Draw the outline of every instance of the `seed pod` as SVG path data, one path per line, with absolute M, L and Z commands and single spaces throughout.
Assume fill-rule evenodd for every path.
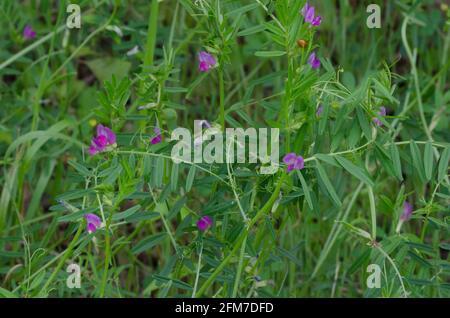
M 298 40 L 297 41 L 297 45 L 301 48 L 305 48 L 307 45 L 307 41 L 303 40 L 304 39 L 300 39 Z

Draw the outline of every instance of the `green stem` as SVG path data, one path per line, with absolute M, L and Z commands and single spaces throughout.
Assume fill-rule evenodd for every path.
M 144 66 L 149 66 L 153 65 L 154 58 L 154 54 L 156 43 L 157 26 L 158 18 L 158 0 L 153 0 L 151 5 L 148 25 L 147 38 L 145 53 L 144 58 Z
M 70 256 L 72 251 L 77 243 L 80 236 L 84 227 L 85 227 L 85 221 L 83 221 L 81 225 L 79 227 L 73 239 L 66 250 L 64 255 L 53 272 L 48 280 L 41 290 L 41 291 L 45 291 L 53 281 L 65 262 Z
M 105 288 L 107 280 L 108 274 L 109 265 L 111 257 L 111 253 L 110 234 L 109 230 L 112 219 L 112 214 L 111 212 L 105 225 L 105 258 L 104 269 L 99 293 L 101 298 L 105 297 L 104 296 Z M 104 213 L 102 204 L 99 196 L 97 193 L 97 198 L 102 216 L 103 220 L 104 218 Z
M 283 175 L 279 178 L 278 183 L 274 191 L 269 199 L 265 204 L 256 214 L 250 221 L 246 228 L 239 236 L 236 240 L 233 248 L 226 258 L 222 262 L 209 277 L 196 294 L 196 298 L 202 296 L 209 286 L 213 283 L 215 279 L 218 275 L 223 269 L 231 260 L 234 255 L 246 238 L 251 228 L 263 215 L 268 212 L 278 197 L 282 185 L 287 175 L 283 171 Z
M 368 191 L 370 207 L 372 228 L 372 239 L 375 240 L 376 240 L 376 213 L 375 200 L 373 190 L 374 189 L 370 186 L 368 186 Z
M 222 131 L 225 131 L 225 115 L 224 96 L 224 87 L 223 70 L 221 66 L 219 69 L 219 82 L 220 106 L 220 110 L 219 121 L 222 128 Z
M 428 127 L 424 113 L 422 102 L 421 94 L 419 84 L 418 75 L 416 67 L 416 60 L 412 53 L 406 37 L 406 29 L 410 18 L 407 15 L 402 25 L 401 32 L 402 38 L 407 55 L 411 65 L 411 72 L 413 76 L 417 99 L 419 110 L 420 118 L 425 132 L 429 141 L 433 141 L 431 133 Z
M 242 244 L 240 253 L 238 266 L 236 275 L 233 289 L 232 298 L 236 298 L 240 280 L 241 278 L 242 271 L 243 265 L 243 260 L 245 252 L 246 243 L 247 239 L 247 235 L 244 239 L 243 244 Z
M 379 250 L 381 254 L 386 257 L 393 267 L 399 279 L 402 289 L 404 296 L 404 298 L 408 298 L 408 294 L 404 285 L 402 276 L 399 271 L 396 265 L 392 259 L 387 252 L 382 249 L 381 246 L 377 245 L 374 247 Z
M 202 257 L 203 247 L 203 242 L 202 240 L 200 250 L 199 257 L 197 265 L 197 269 L 196 274 L 194 286 L 192 296 L 193 299 L 195 297 L 198 284 L 198 282 L 200 274 L 200 270 Z

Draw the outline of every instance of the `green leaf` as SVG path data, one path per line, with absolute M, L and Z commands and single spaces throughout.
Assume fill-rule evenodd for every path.
M 440 157 L 438 169 L 438 181 L 439 181 L 443 180 L 448 173 L 448 163 L 450 159 L 450 147 L 447 147 L 442 153 Z
M 299 178 L 304 192 L 305 198 L 307 202 L 310 209 L 313 210 L 313 205 L 309 188 L 301 172 L 302 171 L 297 170 L 297 174 Z
M 425 146 L 424 156 L 424 160 L 425 176 L 427 181 L 429 181 L 431 180 L 433 164 L 433 150 L 431 142 L 427 142 Z
M 328 119 L 328 116 L 330 108 L 329 102 L 327 102 L 322 104 L 323 110 L 323 111 L 320 117 L 319 122 L 318 134 L 321 135 L 323 135 Z
M 189 171 L 186 181 L 186 192 L 189 192 L 191 190 L 194 180 L 196 172 L 196 167 L 193 165 L 191 165 Z
M 188 88 L 180 87 L 165 87 L 164 90 L 165 92 L 170 93 L 184 93 L 188 92 Z
M 340 166 L 336 161 L 333 156 L 318 153 L 314 155 L 316 158 L 328 164 L 339 168 Z
M 341 221 L 338 223 L 342 223 L 350 232 L 359 236 L 367 239 L 372 240 L 372 238 L 371 234 L 364 230 L 354 226 L 353 225 L 346 222 Z
M 397 147 L 393 142 L 390 147 L 390 155 L 397 178 L 401 181 L 403 180 L 401 164 L 399 152 Z
M 81 218 L 86 212 L 87 211 L 81 210 L 77 212 L 76 212 L 63 216 L 57 218 L 57 222 L 70 222 L 75 221 Z
M 69 160 L 68 163 L 84 177 L 92 175 L 91 174 L 91 173 L 87 168 L 80 164 L 72 160 Z
M 167 217 L 168 220 L 172 219 L 175 216 L 179 213 L 182 207 L 186 204 L 187 198 L 186 196 L 183 196 L 176 202 L 170 210 Z
M 413 162 L 413 164 L 419 176 L 420 180 L 424 183 L 426 182 L 423 165 L 422 158 L 420 150 L 414 140 L 413 142 L 413 139 L 410 143 L 410 150 Z
M 375 84 L 375 88 L 378 93 L 383 97 L 393 103 L 399 104 L 399 101 L 395 98 L 392 96 L 391 92 L 376 79 L 374 78 L 372 78 L 373 83 Z
M 174 192 L 176 191 L 178 184 L 179 168 L 179 164 L 174 163 L 172 164 L 171 177 L 171 184 L 170 182 L 171 191 Z
M 353 164 L 353 163 L 346 159 L 340 156 L 335 156 L 335 158 L 341 165 L 341 166 L 354 176 L 368 185 L 372 187 L 374 186 L 374 182 L 371 179 L 366 173 L 365 170 Z
M 100 58 L 96 59 L 86 62 L 87 65 L 92 71 L 96 77 L 101 82 L 103 82 L 111 79 L 114 74 L 118 80 L 119 80 L 127 76 L 129 71 L 131 67 L 131 63 L 117 58 L 105 57 Z
M 12 292 L 5 289 L 1 287 L 0 288 L 0 295 L 6 298 L 18 298 L 18 296 Z
M 117 221 L 117 220 L 126 219 L 128 218 L 137 212 L 141 207 L 140 205 L 136 205 L 124 211 L 119 213 L 115 213 L 112 217 L 112 220 Z
M 56 200 L 62 200 L 66 201 L 75 199 L 83 197 L 89 195 L 87 194 L 92 194 L 96 192 L 92 189 L 74 189 L 76 190 L 72 190 L 68 191 L 65 193 L 56 197 Z
M 255 56 L 262 57 L 277 57 L 285 55 L 287 53 L 284 51 L 257 51 L 256 53 L 255 51 Z
M 190 285 L 180 280 L 174 279 L 164 276 L 156 274 L 155 274 L 151 276 L 156 280 L 162 283 L 168 283 L 170 282 L 174 287 L 186 290 L 190 290 L 189 291 L 193 289 Z
M 371 251 L 370 249 L 365 249 L 350 267 L 348 271 L 348 274 L 351 275 L 356 272 L 356 270 L 362 266 L 362 265 L 368 261 L 370 257 Z
M 225 16 L 234 16 L 245 13 L 252 10 L 257 8 L 260 5 L 256 2 L 248 5 L 240 6 L 236 9 L 230 11 L 226 13 L 225 12 Z
M 134 215 L 130 216 L 127 218 L 127 222 L 138 222 L 150 220 L 155 219 L 160 217 L 160 213 L 154 212 L 144 212 L 140 213 L 135 213 Z
M 326 188 L 332 199 L 339 208 L 342 204 L 337 194 L 328 177 L 326 172 L 319 162 L 320 161 L 316 161 L 316 168 L 318 172 L 318 174 Z
M 366 115 L 365 117 L 364 111 L 362 107 L 356 107 L 357 116 L 359 124 L 367 140 L 370 141 L 372 140 L 372 131 L 370 125 L 367 120 Z
M 141 241 L 136 245 L 135 245 L 131 251 L 134 254 L 138 254 L 151 248 L 158 244 L 165 238 L 167 234 L 164 232 L 165 233 L 161 233 L 153 235 Z
M 239 36 L 246 36 L 258 33 L 265 30 L 265 26 L 263 25 L 256 25 L 240 31 L 236 34 Z

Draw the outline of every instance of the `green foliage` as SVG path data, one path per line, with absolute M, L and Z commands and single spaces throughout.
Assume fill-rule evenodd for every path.
M 104 2 L 80 1 L 83 22 L 81 30 L 64 29 L 64 7 L 61 3 L 58 24 L 47 1 L 22 4 L 16 1 L 0 1 L 0 99 L 2 103 L 0 110 L 0 270 L 2 282 L 0 297 L 183 297 L 450 297 L 449 234 L 450 185 L 447 172 L 450 158 L 448 77 L 450 40 L 447 13 L 432 0 L 417 2 L 386 1 L 383 5 L 382 29 L 369 29 L 365 27 L 366 9 L 360 2 L 311 1 L 323 19 L 319 28 L 305 23 L 300 11 L 306 1 L 181 0 L 177 1 L 116 1 L 113 7 Z M 170 134 L 177 127 L 193 128 L 193 120 L 206 119 L 215 127 L 280 127 L 280 158 L 293 151 L 304 158 L 305 168 L 288 174 L 284 165 L 273 175 L 260 174 L 260 164 L 212 164 L 172 161 Z M 117 134 L 117 145 L 92 157 L 87 151 L 98 122 L 109 127 Z M 68 289 L 66 266 L 72 263 L 81 265 L 81 289 Z M 382 288 L 367 289 L 368 264 L 378 264 L 382 270 Z M 205 74 L 198 71 L 197 53 L 207 51 L 216 57 L 218 64 Z M 86 232 L 85 214 L 98 214 L 103 224 L 95 233 Z M 205 214 L 213 219 L 213 227 L 202 233 L 195 224 Z M 38 32 L 35 40 L 24 40 L 21 31 L 29 23 Z M 413 216 L 405 222 L 400 221 L 405 200 L 413 205 Z M 320 58 L 321 68 L 315 71 L 307 62 L 312 51 Z M 151 144 L 155 126 L 162 130 L 162 143 Z M 388 111 L 386 117 L 379 114 L 383 105 Z M 138 53 L 130 54 L 137 45 Z M 305 40 L 304 48 L 297 41 Z

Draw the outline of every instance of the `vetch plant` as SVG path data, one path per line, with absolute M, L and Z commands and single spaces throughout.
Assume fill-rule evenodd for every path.
M 32 7 L 14 2 L 0 5 L 5 15 L 19 17 L 17 21 L 0 21 L 4 62 L 0 61 L 0 93 L 2 97 L 0 132 L 1 165 L 0 184 L 0 271 L 5 274 L 0 291 L 2 297 L 439 297 L 449 297 L 448 163 L 450 158 L 448 73 L 449 37 L 446 13 L 428 1 L 412 4 L 387 1 L 383 8 L 385 34 L 365 27 L 366 7 L 357 1 L 342 1 L 337 5 L 314 0 L 200 1 L 136 1 L 132 3 L 82 2 L 83 28 L 67 31 L 65 7 L 57 5 L 39 21 L 39 36 L 24 42 L 25 34 L 14 29 L 36 19 L 30 13 L 47 8 L 39 1 Z M 67 264 L 80 264 L 81 288 L 66 288 Z M 378 266 L 376 280 L 367 270 L 370 263 Z

